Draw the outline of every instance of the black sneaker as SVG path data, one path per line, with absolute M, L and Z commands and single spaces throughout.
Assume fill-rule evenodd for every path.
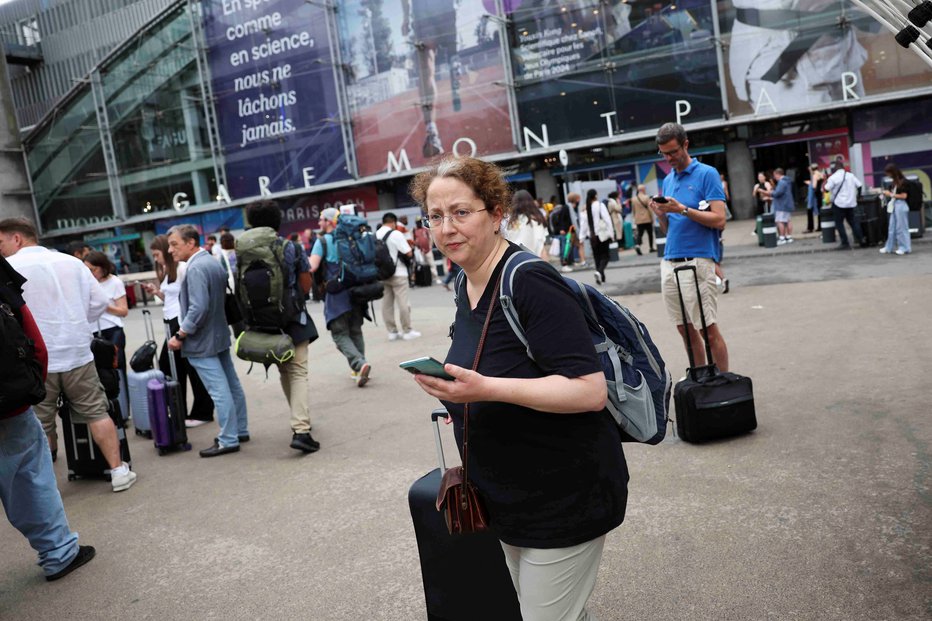
M 638 256 L 642 255 L 642 251 L 640 247 L 639 246 L 635 246 L 635 249 Z
M 58 572 L 50 575 L 46 575 L 46 581 L 55 581 L 64 577 L 76 569 L 87 563 L 94 558 L 96 551 L 93 546 L 79 546 L 78 553 L 71 562 L 64 568 Z
M 294 433 L 290 446 L 291 448 L 302 451 L 306 453 L 313 453 L 320 449 L 321 444 L 313 439 L 310 433 Z

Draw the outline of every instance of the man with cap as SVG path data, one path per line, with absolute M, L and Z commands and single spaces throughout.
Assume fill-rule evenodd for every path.
M 327 327 L 337 348 L 346 358 L 351 369 L 351 375 L 359 387 L 363 387 L 368 382 L 371 367 L 365 358 L 365 344 L 362 331 L 363 320 L 368 318 L 366 303 L 360 304 L 353 301 L 348 290 L 342 290 L 335 293 L 328 292 L 324 301 L 324 314 Z M 311 273 L 323 268 L 325 281 L 330 281 L 338 277 L 340 269 L 340 258 L 332 236 L 340 213 L 338 209 L 330 207 L 321 212 L 319 222 L 320 230 L 311 252 L 310 261 Z

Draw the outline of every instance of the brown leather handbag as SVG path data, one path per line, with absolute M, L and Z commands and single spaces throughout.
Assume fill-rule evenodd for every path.
M 468 477 L 469 409 L 468 402 L 464 407 L 463 465 L 447 469 L 443 475 L 436 503 L 438 511 L 442 511 L 450 534 L 469 534 L 488 530 L 488 518 L 486 510 L 475 486 L 470 483 Z M 497 295 L 493 294 L 482 331 L 472 367 L 473 372 L 477 370 L 487 334 L 491 317 L 496 305 Z M 501 274 L 493 290 L 493 293 L 499 290 Z

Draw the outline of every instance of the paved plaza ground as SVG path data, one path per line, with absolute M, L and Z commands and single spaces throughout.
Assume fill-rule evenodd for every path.
M 591 607 L 600 620 L 929 619 L 932 615 L 932 415 L 929 374 L 932 369 L 932 244 L 918 243 L 909 257 L 880 256 L 876 249 L 829 253 L 811 236 L 773 252 L 757 248 L 746 223 L 735 223 L 726 235 L 726 270 L 734 289 L 720 301 L 720 326 L 729 346 L 733 370 L 753 377 L 759 429 L 749 436 L 695 447 L 669 435 L 660 446 L 625 445 L 631 475 L 628 511 L 624 524 L 609 535 Z M 408 621 L 426 619 L 417 551 L 406 498 L 409 484 L 436 465 L 428 414 L 435 405 L 396 364 L 421 355 L 444 357 L 452 314 L 452 296 L 437 286 L 412 291 L 413 319 L 423 339 L 388 343 L 383 327 L 366 323 L 365 334 L 373 370 L 371 384 L 358 390 L 324 328 L 320 304 L 310 306 L 323 335 L 311 346 L 310 385 L 314 434 L 324 448 L 306 457 L 289 448 L 288 416 L 276 373 L 238 363 L 248 400 L 252 439 L 240 453 L 207 460 L 193 452 L 159 457 L 149 441 L 131 436 L 132 461 L 140 480 L 130 491 L 114 495 L 106 482 L 67 481 L 64 458 L 55 466 L 71 525 L 99 554 L 90 564 L 57 583 L 45 583 L 28 543 L 5 520 L 0 523 L 0 620 L 24 621 L 60 619 L 282 619 Z M 686 368 L 686 355 L 663 311 L 656 258 L 636 257 L 629 251 L 609 269 L 607 289 L 644 321 L 676 377 Z M 130 350 L 145 338 L 138 308 L 126 321 Z M 215 425 L 190 431 L 195 450 L 211 445 Z M 456 455 L 450 428 L 444 429 L 448 457 Z M 591 270 L 575 276 L 592 283 Z

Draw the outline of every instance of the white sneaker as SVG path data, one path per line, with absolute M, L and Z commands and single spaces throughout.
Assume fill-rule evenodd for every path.
M 879 253 L 882 254 L 887 254 L 891 252 L 888 250 L 884 247 L 885 248 L 880 248 Z
M 787 243 L 788 243 L 786 238 L 782 237 L 780 237 L 777 242 L 777 245 L 784 245 Z
M 354 382 L 358 381 L 359 375 L 360 374 L 356 371 L 351 371 L 350 377 Z
M 896 255 L 901 256 L 908 254 L 902 249 L 897 249 L 895 252 Z
M 209 423 L 207 421 L 193 419 L 185 419 L 185 428 L 195 428 Z
M 565 265 L 560 268 L 561 273 L 568 273 L 573 272 L 573 268 L 569 265 Z
M 389 341 L 393 341 L 397 340 L 402 337 L 399 333 L 395 332 L 389 332 L 388 335 L 388 339 Z
M 792 237 L 787 235 L 786 239 L 786 243 L 792 243 L 796 240 Z
M 136 473 L 128 469 L 128 466 L 124 461 L 121 465 L 127 468 L 126 472 L 123 474 L 111 474 L 111 481 L 113 492 L 118 492 L 127 490 L 134 484 L 137 478 Z
M 402 335 L 401 339 L 406 340 L 413 340 L 418 338 L 422 336 L 421 333 L 414 330 L 410 330 Z

